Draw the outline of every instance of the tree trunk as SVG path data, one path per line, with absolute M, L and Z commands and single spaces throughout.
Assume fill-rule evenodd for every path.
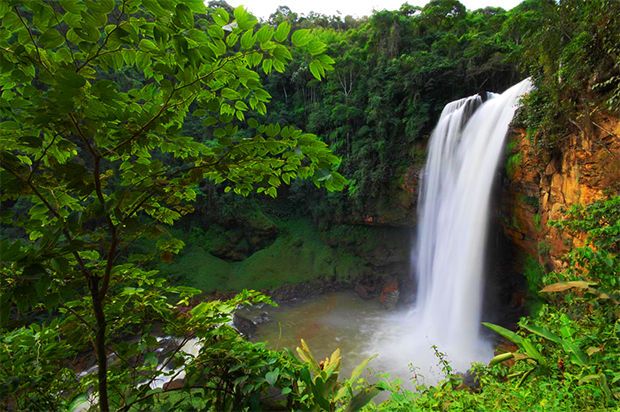
M 95 341 L 98 370 L 98 387 L 99 407 L 101 412 L 109 412 L 109 405 L 107 385 L 107 356 L 105 347 L 106 327 L 106 323 L 102 300 L 99 294 L 98 278 L 92 276 L 90 288 L 92 300 L 96 321 L 96 332 Z

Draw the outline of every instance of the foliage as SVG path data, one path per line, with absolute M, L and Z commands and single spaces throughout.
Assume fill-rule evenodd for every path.
M 290 24 L 257 27 L 257 20 L 240 6 L 230 15 L 224 8 L 206 8 L 202 1 L 69 1 L 5 1 L 0 4 L 0 142 L 1 202 L 11 207 L 2 211 L 2 326 L 8 343 L 35 339 L 51 345 L 39 353 L 52 357 L 41 364 L 44 369 L 70 365 L 69 350 L 62 359 L 47 332 L 33 332 L 36 328 L 60 328 L 56 338 L 62 347 L 69 342 L 75 351 L 84 351 L 90 343 L 97 356 L 98 376 L 79 379 L 82 389 L 96 383 L 100 407 L 103 411 L 133 402 L 138 383 L 155 375 L 154 360 L 142 355 L 155 346 L 158 328 L 178 337 L 212 330 L 214 322 L 226 319 L 223 307 L 213 307 L 213 319 L 195 315 L 185 322 L 175 322 L 174 303 L 187 305 L 195 289 L 172 287 L 147 266 L 158 255 L 164 257 L 178 253 L 184 244 L 170 235 L 166 227 L 191 211 L 202 181 L 209 180 L 236 194 L 263 193 L 275 197 L 280 186 L 301 177 L 330 190 L 342 189 L 345 180 L 336 170 L 340 161 L 317 136 L 278 123 L 260 124 L 256 118 L 264 113 L 271 97 L 261 83 L 260 73 L 283 72 L 292 58 L 291 49 L 309 63 L 313 77 L 321 79 L 333 63 L 321 41 L 306 30 L 290 31 Z M 22 379 L 17 392 L 5 392 L 4 405 L 30 409 L 34 389 Z M 42 384 L 40 398 L 51 398 L 60 406 L 77 386 L 59 389 L 62 379 Z M 144 238 L 156 239 L 157 253 L 136 253 L 133 243 Z M 188 134 L 184 124 L 189 111 L 203 124 L 200 135 Z M 10 346 L 3 349 L 6 359 L 35 363 L 40 361 L 23 356 Z M 29 366 L 8 364 L 18 373 Z M 46 371 L 40 378 L 52 378 Z
M 369 271 L 365 261 L 347 248 L 322 239 L 322 235 L 308 219 L 296 218 L 277 219 L 277 238 L 273 242 L 240 261 L 224 260 L 213 255 L 214 251 L 211 245 L 221 237 L 229 236 L 233 240 L 237 239 L 236 232 L 211 225 L 208 231 L 195 227 L 189 235 L 180 231 L 175 235 L 189 245 L 171 262 L 162 262 L 159 266 L 163 272 L 173 275 L 178 279 L 177 283 L 189 285 L 207 292 L 216 291 L 233 291 L 249 288 L 260 290 L 273 289 L 289 284 L 313 281 L 326 278 L 348 281 Z M 231 242 L 225 249 L 234 250 L 238 243 Z M 239 247 L 244 247 L 248 243 L 244 239 L 239 241 Z M 361 243 L 366 239 L 350 237 Z M 243 229 L 247 231 L 248 227 L 244 225 Z
M 539 291 L 544 303 L 532 316 L 523 318 L 519 323 L 519 330 L 512 331 L 497 325 L 485 323 L 487 327 L 515 345 L 515 350 L 497 354 L 487 366 L 478 365 L 467 373 L 473 375 L 476 383 L 470 386 L 458 384 L 458 376 L 453 376 L 439 355 L 439 363 L 447 372 L 445 381 L 434 387 L 418 386 L 416 393 L 404 390 L 393 382 L 383 382 L 380 386 L 393 392 L 391 398 L 377 407 L 381 411 L 432 410 L 591 410 L 616 409 L 620 400 L 618 389 L 620 374 L 616 366 L 620 351 L 617 277 L 618 253 L 619 196 L 615 196 L 584 206 L 573 207 L 568 214 L 568 218 L 552 225 L 587 234 L 585 246 L 575 247 L 566 256 L 570 264 L 564 272 L 548 274 L 536 281 L 564 280 L 544 287 Z
M 359 410 L 374 398 L 381 390 L 377 387 L 368 385 L 359 377 L 373 356 L 363 361 L 353 370 L 350 378 L 343 382 L 338 381 L 341 357 L 339 348 L 335 350 L 331 356 L 320 362 L 315 359 L 310 349 L 302 338 L 300 347 L 296 348 L 298 355 L 305 365 L 301 372 L 301 379 L 304 385 L 301 389 L 304 396 L 315 399 L 314 408 L 309 410 L 320 410 L 329 411 L 342 410 L 347 412 Z M 357 393 L 352 392 L 357 389 Z
M 399 10 L 376 12 L 368 18 L 358 20 L 356 24 L 314 25 L 314 31 L 326 44 L 330 53 L 335 57 L 335 70 L 321 83 L 316 82 L 305 65 L 296 59 L 285 73 L 271 78 L 266 84 L 276 103 L 270 114 L 273 119 L 290 121 L 307 130 L 323 135 L 337 154 L 343 158 L 342 169 L 351 182 L 348 192 L 319 196 L 311 203 L 314 215 L 322 220 L 343 221 L 352 214 L 359 220 L 365 216 L 389 214 L 395 207 L 402 177 L 410 167 L 420 167 L 423 161 L 420 148 L 430 133 L 444 105 L 453 99 L 487 90 L 501 91 L 520 78 L 513 55 L 532 17 L 524 15 L 519 24 L 506 26 L 514 13 L 498 9 L 467 11 L 461 3 L 451 0 L 434 0 L 422 8 L 405 5 Z M 308 22 L 288 15 L 292 24 L 307 27 Z M 309 187 L 301 186 L 306 204 Z
M 522 156 L 521 153 L 516 153 L 509 156 L 506 162 L 506 172 L 508 176 L 512 178 L 516 172 L 522 160 Z
M 620 34 L 620 3 L 613 0 L 597 0 L 585 2 L 577 0 L 563 0 L 558 2 L 548 1 L 525 1 L 520 7 L 537 11 L 540 26 L 525 39 L 523 49 L 524 61 L 533 77 L 536 88 L 526 100 L 526 109 L 524 113 L 528 126 L 538 130 L 538 146 L 549 149 L 559 148 L 567 135 L 578 129 L 582 132 L 590 130 L 594 125 L 591 118 L 598 112 L 620 114 L 620 47 L 617 40 Z
M 617 256 L 620 252 L 620 196 L 616 195 L 604 200 L 598 201 L 586 206 L 575 205 L 568 211 L 566 220 L 549 222 L 551 226 L 561 229 L 574 236 L 585 233 L 586 237 L 582 246 L 575 247 L 565 256 L 568 269 L 558 276 L 562 280 L 584 279 L 593 281 L 599 284 L 598 288 L 608 293 L 615 294 L 619 293 L 620 265 L 620 260 Z
M 588 232 L 585 242 L 568 253 L 568 270 L 544 275 L 532 269 L 531 284 L 542 280 L 544 306 L 516 332 L 491 327 L 519 347 L 473 372 L 481 388 L 469 391 L 439 352 L 438 357 L 447 379 L 444 383 L 410 392 L 389 381 L 373 387 L 359 380 L 359 369 L 348 380 L 338 382 L 339 352 L 320 365 L 302 343 L 302 361 L 243 340 L 227 323 L 238 305 L 270 301 L 256 292 L 245 292 L 228 301 L 199 302 L 197 289 L 172 285 L 155 270 L 185 247 L 168 227 L 193 211 L 194 204 L 208 207 L 232 194 L 274 196 L 291 182 L 290 198 L 313 206 L 315 214 L 341 220 L 353 214 L 371 216 L 392 209 L 391 194 L 412 162 L 419 161 L 421 138 L 427 136 L 445 102 L 486 89 L 501 90 L 529 71 L 538 87 L 526 101 L 525 122 L 543 147 L 556 147 L 570 123 L 586 132 L 597 111 L 618 112 L 620 99 L 618 1 L 528 0 L 509 12 L 492 8 L 468 11 L 456 0 L 433 0 L 422 8 L 405 5 L 398 11 L 378 11 L 366 20 L 312 14 L 301 18 L 284 6 L 262 24 L 241 7 L 234 9 L 222 2 L 166 0 L 91 0 L 31 1 L 6 0 L 0 3 L 0 255 L 0 407 L 9 410 L 62 410 L 90 400 L 105 410 L 233 410 L 273 408 L 302 410 L 376 408 L 368 402 L 380 388 L 394 392 L 380 410 L 442 409 L 496 410 L 567 409 L 585 410 L 618 404 L 618 300 L 619 197 L 570 211 L 571 220 L 552 223 L 566 231 Z M 344 188 L 345 178 L 337 172 L 340 161 L 351 181 L 348 195 L 319 195 L 295 179 L 301 178 L 332 191 Z M 160 354 L 162 336 L 177 338 Z M 287 123 L 326 136 L 324 141 Z M 183 349 L 197 341 L 196 352 Z M 353 264 L 345 260 L 343 273 Z

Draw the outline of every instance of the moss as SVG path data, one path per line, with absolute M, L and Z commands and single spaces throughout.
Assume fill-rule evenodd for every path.
M 512 178 L 516 172 L 516 171 L 522 160 L 522 156 L 521 153 L 516 153 L 509 156 L 506 163 L 506 171 L 509 178 Z
M 220 285 L 226 284 L 232 273 L 230 264 L 229 263 L 210 254 L 201 246 L 194 244 L 187 244 L 186 249 L 169 264 L 162 263 L 159 268 L 163 273 L 172 275 L 176 278 L 180 279 L 182 284 L 198 288 L 205 291 L 210 291 L 220 289 Z
M 220 259 L 210 254 L 208 246 L 214 241 L 209 239 L 209 234 L 218 234 L 210 229 L 206 231 L 194 228 L 190 233 L 176 232 L 187 244 L 186 249 L 169 264 L 161 264 L 160 269 L 178 278 L 184 283 L 206 291 L 221 290 L 240 290 L 246 288 L 267 289 L 289 284 L 304 282 L 323 277 L 349 280 L 365 272 L 366 268 L 364 261 L 340 247 L 331 247 L 321 239 L 320 234 L 310 221 L 303 219 L 286 219 L 275 222 L 280 234 L 272 244 L 239 262 L 232 262 Z
M 539 256 L 544 257 L 548 257 L 551 247 L 549 243 L 545 241 L 540 241 L 537 245 L 537 249 Z
M 536 138 L 538 131 L 537 133 L 537 129 L 531 127 L 526 129 L 526 137 L 530 143 L 530 144 L 534 145 L 535 143 Z
M 537 313 L 540 309 L 543 301 L 538 292 L 543 286 L 543 279 L 545 275 L 545 269 L 533 256 L 526 256 L 523 266 L 523 273 L 527 283 L 528 291 L 527 309 L 529 313 Z
M 542 229 L 541 220 L 541 215 L 540 213 L 536 213 L 533 218 L 533 222 L 536 229 L 539 233 Z
M 538 211 L 539 209 L 539 198 L 535 196 L 531 196 L 522 194 L 519 194 L 517 198 L 518 202 L 528 206 L 534 210 L 534 211 Z

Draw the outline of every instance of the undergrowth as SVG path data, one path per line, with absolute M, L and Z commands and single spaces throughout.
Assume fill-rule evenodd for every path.
M 620 321 L 618 279 L 620 268 L 618 256 L 620 245 L 620 195 L 582 207 L 574 207 L 567 212 L 565 220 L 549 223 L 574 235 L 585 232 L 586 238 L 582 246 L 574 247 L 565 257 L 566 269 L 546 274 L 533 258 L 526 267 L 526 274 L 533 291 L 542 303 L 533 315 L 521 319 L 518 330 L 514 332 L 492 324 L 486 325 L 516 346 L 516 350 L 499 354 L 487 365 L 475 364 L 468 373 L 473 383 L 462 375 L 454 373 L 442 353 L 437 353 L 438 363 L 445 375 L 445 380 L 435 386 L 417 385 L 415 391 L 405 390 L 398 380 L 383 379 L 378 386 L 391 392 L 390 398 L 380 404 L 367 406 L 367 410 L 382 411 L 443 410 L 510 411 L 578 411 L 617 410 L 620 405 L 620 373 L 618 361 L 620 353 Z

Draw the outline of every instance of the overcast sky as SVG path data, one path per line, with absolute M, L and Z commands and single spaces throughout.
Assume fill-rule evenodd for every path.
M 399 9 L 404 0 L 299 0 L 228 0 L 228 3 L 234 6 L 243 5 L 255 15 L 264 19 L 268 18 L 276 9 L 279 5 L 286 5 L 293 11 L 300 14 L 306 14 L 311 11 L 329 15 L 334 15 L 340 12 L 343 16 L 350 15 L 357 17 L 371 14 L 373 10 L 384 10 L 382 9 L 394 10 Z M 505 9 L 509 9 L 520 3 L 522 0 L 460 0 L 468 9 L 473 10 L 489 6 L 501 7 Z M 427 3 L 429 0 L 409 0 L 408 4 L 421 6 Z

